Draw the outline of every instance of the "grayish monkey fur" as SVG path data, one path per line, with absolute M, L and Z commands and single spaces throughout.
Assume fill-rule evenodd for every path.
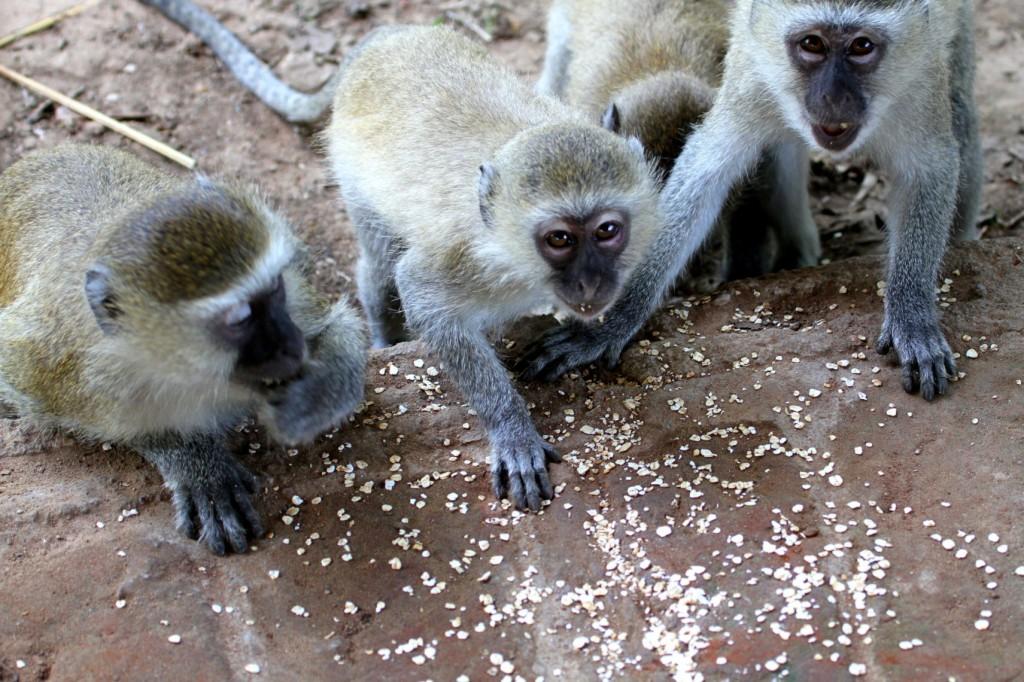
M 239 39 L 224 27 L 208 12 L 190 0 L 139 0 L 142 4 L 153 7 L 206 43 L 229 68 L 242 85 L 251 91 L 267 106 L 291 123 L 313 123 L 323 117 L 329 109 L 337 84 L 337 73 L 315 93 L 305 93 L 297 91 L 280 81 L 269 67 L 257 58 Z

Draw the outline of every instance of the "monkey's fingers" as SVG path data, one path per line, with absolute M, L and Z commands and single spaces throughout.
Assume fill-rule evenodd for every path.
M 505 498 L 508 491 L 508 480 L 507 473 L 496 452 L 491 456 L 495 459 L 492 468 L 491 475 L 492 489 L 496 499 L 500 500 Z
M 572 342 L 582 331 L 578 325 L 570 323 L 554 329 L 544 334 L 530 345 L 514 366 L 515 370 L 522 379 L 529 381 L 540 379 L 549 381 L 551 365 L 560 360 L 563 354 L 562 347 Z
M 944 363 L 947 375 L 952 381 L 956 381 L 958 378 L 958 368 L 951 350 L 947 350 L 944 354 Z
M 223 532 L 232 550 L 236 553 L 245 553 L 248 548 L 248 539 L 246 530 L 230 496 L 221 494 L 217 496 L 216 507 L 217 515 Z
M 234 500 L 235 508 L 239 510 L 243 518 L 245 524 L 249 532 L 249 537 L 256 539 L 261 538 L 264 532 L 261 518 L 254 506 L 250 496 L 236 490 L 233 496 Z
M 563 459 L 562 455 L 552 446 L 548 445 L 543 446 L 547 462 L 556 463 L 561 463 Z
M 516 508 L 521 510 L 527 508 L 527 494 L 524 482 L 524 477 L 521 472 L 510 469 L 508 473 L 508 498 L 512 501 Z M 539 498 L 536 505 L 539 509 Z
M 226 554 L 226 544 L 223 529 L 216 516 L 216 507 L 213 499 L 205 492 L 198 492 L 196 496 L 195 502 L 201 527 L 202 528 L 199 541 L 207 546 L 215 555 L 222 556 Z
M 535 475 L 539 489 L 539 496 L 541 500 L 550 500 L 554 498 L 554 492 L 546 466 L 549 455 L 546 446 L 542 452 L 536 454 L 534 460 L 534 469 Z
M 175 525 L 178 531 L 190 539 L 195 540 L 199 539 L 199 531 L 195 522 L 196 510 L 191 495 L 184 491 L 179 487 L 175 487 L 173 494 L 172 502 L 175 512 Z
M 881 355 L 886 355 L 893 349 L 893 343 L 891 334 L 887 331 L 883 331 L 878 340 L 875 347 L 877 353 Z

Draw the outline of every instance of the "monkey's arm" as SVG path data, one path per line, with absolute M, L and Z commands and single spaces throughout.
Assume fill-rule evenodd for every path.
M 318 92 L 309 94 L 296 91 L 279 80 L 268 66 L 262 62 L 239 40 L 210 14 L 190 0 L 138 0 L 143 4 L 151 6 L 195 35 L 212 49 L 244 86 L 255 94 L 261 101 L 288 121 L 295 123 L 312 123 L 322 117 L 332 102 L 339 74 L 335 74 Z
M 934 146 L 915 163 L 916 170 L 908 176 L 895 175 L 890 200 L 889 259 L 884 322 L 876 350 L 884 355 L 894 348 L 901 364 L 903 388 L 910 393 L 919 392 L 928 401 L 948 391 L 948 379 L 956 377 L 956 365 L 952 352 L 940 327 L 935 289 L 955 210 L 959 170 L 959 159 L 955 141 L 949 141 L 946 146 Z
M 305 443 L 332 427 L 353 412 L 363 398 L 367 357 L 367 344 L 362 322 L 348 301 L 338 301 L 329 311 L 321 311 L 311 326 L 302 326 L 310 332 L 307 338 L 309 357 L 302 370 L 300 377 L 288 383 L 280 392 L 269 399 L 266 414 L 261 415 L 275 441 L 291 445 Z
M 616 365 L 624 348 L 659 306 L 680 271 L 689 261 L 713 228 L 732 187 L 755 165 L 765 143 L 754 133 L 744 136 L 750 127 L 736 117 L 730 108 L 715 106 L 702 125 L 692 134 L 675 165 L 662 194 L 661 202 L 667 224 L 627 283 L 624 293 L 607 314 L 602 325 L 590 325 L 574 321 L 548 333 L 528 352 L 521 363 L 524 378 L 554 380 L 569 370 L 603 358 L 610 367 Z
M 253 506 L 252 497 L 257 491 L 256 479 L 227 452 L 222 437 L 215 435 L 195 435 L 187 438 L 170 437 L 146 439 L 134 444 L 136 449 L 159 470 L 167 487 L 172 491 L 177 528 L 188 537 L 204 543 L 216 554 L 224 555 L 229 548 L 238 553 L 246 552 L 249 540 L 262 536 L 263 530 L 259 515 Z
M 559 462 L 561 458 L 552 447 L 542 440 L 535 427 L 524 400 L 513 386 L 505 369 L 493 348 L 481 331 L 470 328 L 455 315 L 446 313 L 446 296 L 444 286 L 430 277 L 413 271 L 402 262 L 396 271 L 396 279 L 409 325 L 445 365 L 452 378 L 485 425 L 492 447 L 492 486 L 499 500 L 507 495 L 518 508 L 540 509 L 542 499 L 552 499 L 554 494 L 547 471 L 547 461 Z

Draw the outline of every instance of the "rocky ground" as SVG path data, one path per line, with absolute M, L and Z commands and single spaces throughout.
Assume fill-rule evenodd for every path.
M 814 166 L 813 189 L 829 265 L 730 285 L 706 297 L 676 300 L 650 324 L 617 373 L 589 369 L 550 386 L 523 386 L 542 432 L 556 440 L 567 461 L 552 468 L 559 496 L 540 515 L 522 515 L 492 501 L 488 490 L 485 435 L 443 372 L 419 344 L 407 344 L 372 356 L 366 405 L 349 426 L 296 453 L 272 445 L 250 424 L 234 437 L 235 452 L 266 481 L 260 507 L 272 531 L 250 555 L 218 559 L 172 532 L 170 504 L 156 472 L 132 453 L 40 440 L 13 422 L 0 423 L 0 680 L 85 679 L 514 679 L 666 678 L 700 671 L 710 679 L 785 676 L 801 679 L 984 680 L 1018 678 L 1024 670 L 1024 527 L 1014 522 L 1024 491 L 1024 190 L 1024 23 L 1015 0 L 978 0 L 979 94 L 986 152 L 985 241 L 953 249 L 944 268 L 943 319 L 963 372 L 950 397 L 930 405 L 901 391 L 897 369 L 870 349 L 880 321 L 881 234 L 875 227 L 885 189 L 864 169 Z M 331 294 L 350 292 L 354 242 L 310 133 L 285 124 L 239 87 L 200 43 L 134 1 L 110 0 L 57 28 L 0 50 L 1 63 L 63 90 L 188 152 L 204 171 L 258 180 L 320 253 L 316 284 Z M 228 0 L 216 3 L 219 15 L 292 83 L 315 88 L 355 39 L 377 24 L 465 14 L 499 37 L 490 47 L 527 77 L 536 76 L 543 49 L 543 1 L 508 3 Z M 69 139 L 124 146 L 160 164 L 163 160 L 0 81 L 0 169 L 28 151 Z M 68 6 L 67 0 L 28 0 L 4 5 L 0 35 Z

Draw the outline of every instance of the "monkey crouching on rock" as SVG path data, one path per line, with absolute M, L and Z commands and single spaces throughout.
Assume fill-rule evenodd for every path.
M 0 403 L 31 423 L 62 429 L 88 440 L 121 443 L 136 450 L 157 467 L 173 494 L 177 528 L 219 554 L 244 551 L 263 530 L 252 500 L 257 488 L 254 478 L 226 449 L 225 432 L 248 414 L 257 414 L 275 440 L 289 444 L 307 442 L 353 412 L 363 396 L 366 344 L 362 324 L 347 302 L 327 306 L 305 281 L 303 249 L 287 224 L 252 190 L 195 176 L 183 178 L 160 172 L 124 152 L 92 146 L 67 145 L 26 156 L 0 175 Z
M 969 0 L 737 0 L 732 14 L 730 40 L 721 89 L 708 115 L 690 136 L 664 189 L 662 206 L 668 225 L 601 326 L 572 323 L 550 334 L 532 358 L 528 374 L 552 377 L 597 359 L 615 364 L 625 346 L 653 313 L 681 267 L 687 263 L 715 225 L 731 188 L 753 168 L 765 150 L 779 144 L 802 145 L 838 161 L 859 158 L 875 162 L 891 183 L 887 229 L 889 252 L 884 316 L 876 347 L 881 354 L 895 351 L 902 368 L 902 387 L 929 400 L 947 392 L 956 374 L 955 358 L 940 326 L 936 294 L 939 269 L 950 238 L 975 239 L 983 172 L 974 94 L 973 3 Z
M 660 228 L 657 173 L 637 141 L 614 135 L 550 97 L 538 97 L 508 69 L 497 64 L 481 46 L 447 28 L 393 27 L 372 32 L 346 59 L 324 144 L 362 248 L 356 278 L 375 346 L 384 346 L 403 338 L 406 325 L 439 357 L 487 428 L 492 448 L 492 476 L 496 495 L 534 510 L 553 495 L 546 464 L 559 456 L 538 434 L 523 398 L 518 394 L 485 334 L 519 318 L 553 306 L 579 319 L 593 319 L 615 301 L 623 284 Z
M 728 44 L 730 0 L 632 0 L 554 0 L 548 19 L 548 48 L 537 91 L 559 97 L 619 134 L 637 137 L 668 177 L 689 135 L 711 108 L 716 96 Z M 691 269 L 690 276 L 711 275 L 710 283 L 717 287 L 722 281 L 762 275 L 770 271 L 817 265 L 821 251 L 819 234 L 811 214 L 807 190 L 809 162 L 804 144 L 781 141 L 765 150 L 762 158 L 732 193 L 718 222 L 724 254 L 718 273 L 705 271 L 716 259 Z

